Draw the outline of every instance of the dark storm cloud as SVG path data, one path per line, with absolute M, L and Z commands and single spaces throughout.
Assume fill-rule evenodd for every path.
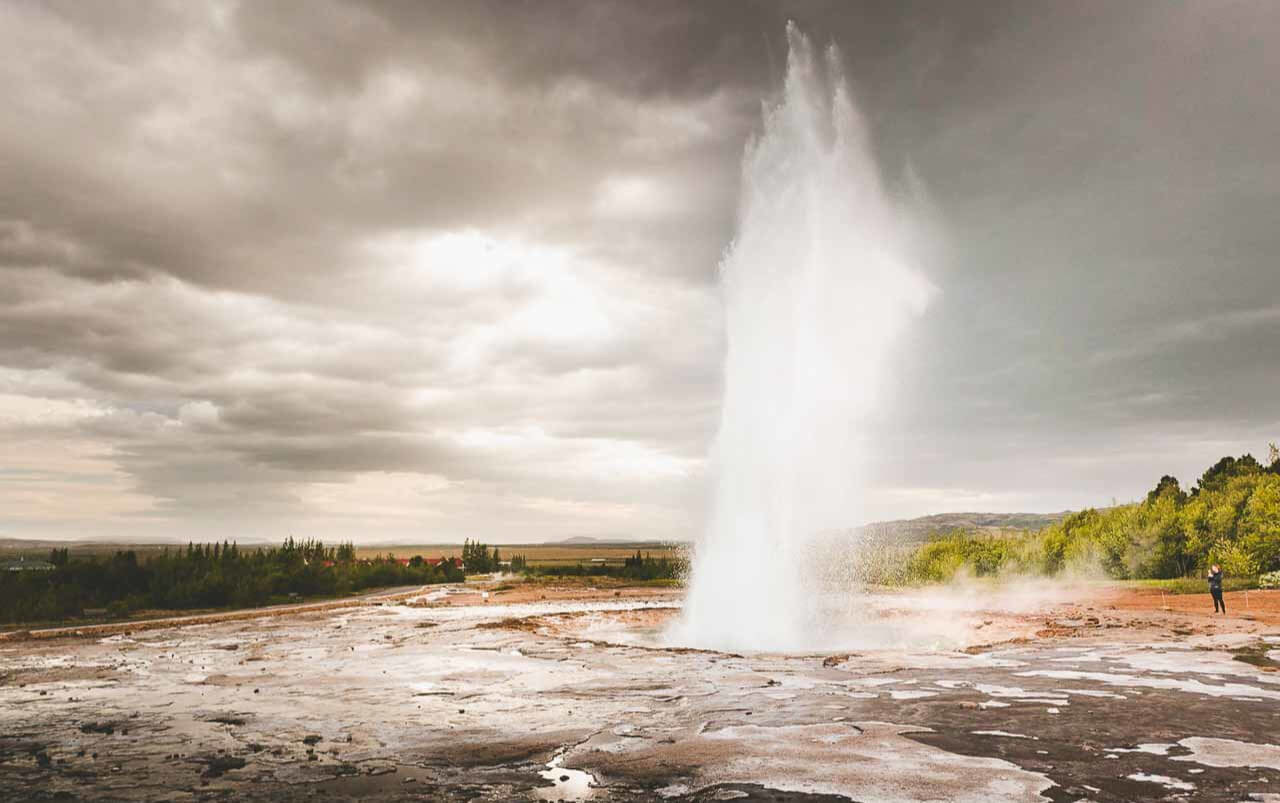
M 714 19 L 693 20 L 688 11 L 598 4 L 562 5 L 551 16 L 531 6 L 496 4 L 315 5 L 304 15 L 288 3 L 224 8 L 129 6 L 104 24 L 102 9 L 16 5 L 8 10 L 10 44 L 37 57 L 6 70 L 11 99 L 5 120 L 6 194 L 0 213 L 10 227 L 40 225 L 51 240 L 87 240 L 104 275 L 155 269 L 205 284 L 285 294 L 325 294 L 324 276 L 353 258 L 350 247 L 377 233 L 472 226 L 543 227 L 568 222 L 574 242 L 592 239 L 582 220 L 608 171 L 653 171 L 656 163 L 693 160 L 716 181 L 695 182 L 678 172 L 672 191 L 722 184 L 738 158 L 723 140 L 740 138 L 751 122 L 756 97 L 735 84 L 691 77 L 724 73 L 722 51 L 746 62 L 746 53 L 714 46 Z M 700 205 L 698 215 L 726 227 L 725 203 Z M 679 58 L 663 52 L 682 40 L 691 45 Z
M 720 332 L 714 268 L 732 233 L 741 149 L 782 76 L 785 20 L 841 48 L 888 185 L 922 216 L 924 270 L 943 293 L 899 346 L 899 368 L 872 446 L 881 493 L 872 518 L 967 506 L 1048 509 L 1133 495 L 1166 470 L 1186 475 L 1226 451 L 1261 450 L 1280 422 L 1267 402 L 1280 388 L 1279 250 L 1280 104 L 1267 79 L 1276 74 L 1280 13 L 1267 4 L 1053 3 L 316 2 L 95 4 L 0 1 L 0 73 L 0 436 L 25 480 L 8 484 L 6 532 L 119 533 L 151 521 L 150 534 L 215 533 L 218 520 L 263 536 L 300 521 L 320 532 L 456 536 L 591 533 L 687 535 L 697 522 L 703 456 L 717 416 Z M 73 516 L 59 484 L 48 476 L 101 489 Z

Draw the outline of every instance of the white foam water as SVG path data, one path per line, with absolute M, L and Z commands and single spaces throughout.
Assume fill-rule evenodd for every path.
M 783 650 L 821 648 L 824 616 L 806 579 L 807 548 L 816 533 L 857 524 L 861 507 L 860 442 L 867 415 L 873 411 L 893 340 L 925 306 L 934 288 L 909 265 L 904 220 L 884 191 L 869 145 L 866 126 L 853 102 L 834 46 L 819 55 L 794 25 L 788 25 L 789 55 L 782 99 L 764 109 L 763 131 L 745 150 L 737 233 L 720 266 L 727 335 L 722 413 L 712 457 L 715 487 L 709 524 L 697 546 L 685 614 L 670 635 L 673 640 L 716 649 Z

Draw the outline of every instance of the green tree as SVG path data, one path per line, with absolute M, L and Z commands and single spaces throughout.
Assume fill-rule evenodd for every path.
M 462 554 L 462 558 L 466 571 L 473 573 L 486 573 L 493 569 L 492 559 L 487 545 L 479 542 L 473 542 L 468 538 L 464 543 Z
M 1202 475 L 1193 493 L 1213 492 L 1222 490 L 1233 478 L 1255 474 L 1262 472 L 1262 468 L 1255 458 L 1250 454 L 1245 454 L 1238 458 L 1227 456 L 1222 458 Z
M 1156 487 L 1147 494 L 1147 504 L 1154 504 L 1156 500 L 1162 496 L 1167 495 L 1171 496 L 1179 503 L 1185 502 L 1187 495 L 1180 487 L 1178 480 L 1174 477 L 1170 475 L 1165 475 L 1160 480 Z
M 1239 546 L 1257 571 L 1265 572 L 1280 569 L 1280 476 L 1268 473 L 1259 479 L 1242 511 L 1239 527 Z

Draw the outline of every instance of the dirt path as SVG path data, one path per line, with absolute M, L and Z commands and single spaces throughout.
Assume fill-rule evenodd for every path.
M 1116 610 L 1171 613 L 1185 617 L 1189 622 L 1198 623 L 1216 622 L 1222 625 L 1243 621 L 1270 624 L 1280 624 L 1280 590 L 1258 590 L 1231 592 L 1224 594 L 1224 600 L 1228 612 L 1226 616 L 1214 615 L 1212 600 L 1208 593 L 1198 594 L 1173 594 L 1163 593 L 1157 589 L 1113 587 L 1099 595 L 1098 603 Z

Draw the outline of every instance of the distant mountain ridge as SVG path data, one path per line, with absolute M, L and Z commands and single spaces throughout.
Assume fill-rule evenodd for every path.
M 881 534 L 915 540 L 923 540 L 934 533 L 956 529 L 970 531 L 1039 530 L 1064 520 L 1073 511 L 1064 511 L 1053 513 L 997 513 L 963 512 L 936 514 L 905 520 L 897 520 L 871 523 L 860 529 L 871 530 Z
M 1039 530 L 1063 520 L 1071 511 L 1054 513 L 999 513 L 965 512 L 936 514 L 910 519 L 875 522 L 856 529 L 907 540 L 925 540 L 930 535 L 955 529 L 970 531 Z M 112 547 L 159 550 L 165 547 L 182 547 L 187 542 L 167 541 L 131 542 L 115 539 L 105 540 L 79 539 L 75 540 L 0 538 L 0 551 L 31 551 L 65 547 L 107 549 Z M 598 537 L 578 535 L 559 540 L 527 544 L 497 544 L 505 548 L 525 546 L 606 547 L 658 547 L 682 542 L 662 539 L 629 538 L 616 536 Z M 375 541 L 356 545 L 365 548 L 404 545 L 404 541 Z M 254 547 L 278 545 L 274 540 L 239 541 L 241 547 Z M 442 543 L 431 545 L 445 547 L 458 544 Z

